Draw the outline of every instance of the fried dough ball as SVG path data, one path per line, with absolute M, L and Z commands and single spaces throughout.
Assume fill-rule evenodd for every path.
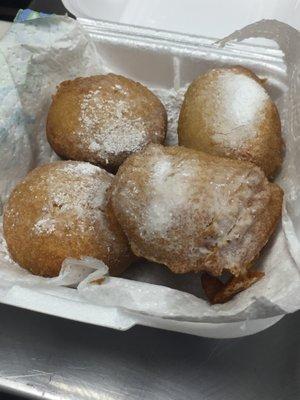
M 62 82 L 53 98 L 48 114 L 46 130 L 48 141 L 56 153 L 63 158 L 81 161 L 86 161 L 100 165 L 111 170 L 116 170 L 129 155 L 140 150 L 149 143 L 163 143 L 165 138 L 167 126 L 167 115 L 164 107 L 158 98 L 147 88 L 139 83 L 118 75 L 108 74 L 75 79 Z
M 30 172 L 21 183 L 17 185 L 11 194 L 5 207 L 3 224 L 5 237 L 9 251 L 13 259 L 21 266 L 37 275 L 52 277 L 58 275 L 63 261 L 68 257 L 79 258 L 85 256 L 90 256 L 101 260 L 108 265 L 112 275 L 118 275 L 125 270 L 133 259 L 126 237 L 121 231 L 118 223 L 113 216 L 107 218 L 105 211 L 107 200 L 107 191 L 115 177 L 98 167 L 88 163 L 72 161 L 59 161 L 54 163 L 41 166 Z
M 214 69 L 194 80 L 187 90 L 180 113 L 178 126 L 179 144 L 215 155 L 249 161 L 262 168 L 267 176 L 271 177 L 282 164 L 283 148 L 283 142 L 281 136 L 281 125 L 277 108 L 264 88 L 263 83 L 256 75 L 246 68 L 238 66 Z
M 265 245 L 280 219 L 282 203 L 282 190 L 275 184 L 269 183 L 262 170 L 252 163 L 215 156 L 182 147 L 165 147 L 158 145 L 149 145 L 143 151 L 129 157 L 120 168 L 112 185 L 108 209 L 112 210 L 125 233 L 134 253 L 149 260 L 164 264 L 175 273 L 197 272 L 204 270 L 216 276 L 228 271 L 236 276 L 245 273 L 249 264 Z

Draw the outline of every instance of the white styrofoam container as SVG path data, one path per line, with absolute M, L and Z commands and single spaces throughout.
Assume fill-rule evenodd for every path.
M 250 68 L 259 75 L 267 78 L 268 90 L 275 101 L 286 88 L 286 73 L 281 51 L 276 49 L 246 44 L 234 44 L 223 49 L 213 46 L 213 41 L 203 37 L 171 33 L 107 22 L 84 19 L 80 19 L 81 23 L 90 34 L 103 60 L 106 67 L 109 71 L 122 74 L 144 83 L 152 88 L 179 88 L 191 82 L 197 75 L 211 68 L 223 65 L 241 64 Z M 245 336 L 263 330 L 277 322 L 282 316 L 266 319 L 227 323 L 202 323 L 181 321 L 170 319 L 153 317 L 90 304 L 79 297 L 78 292 L 74 289 L 60 287 L 56 288 L 33 288 L 14 286 L 1 301 L 4 303 L 52 315 L 121 330 L 126 330 L 137 324 L 188 333 L 200 336 L 219 338 L 228 338 Z
M 64 6 L 78 18 L 88 18 L 166 30 L 199 35 L 214 38 L 220 38 L 229 34 L 233 31 L 261 19 L 275 19 L 289 24 L 297 29 L 300 29 L 300 2 L 296 0 L 252 0 L 248 1 L 234 0 L 151 0 L 63 0 Z

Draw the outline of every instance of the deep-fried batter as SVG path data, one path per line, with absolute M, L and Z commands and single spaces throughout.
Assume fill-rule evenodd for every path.
M 251 163 L 214 156 L 182 147 L 165 147 L 158 145 L 150 145 L 141 152 L 129 157 L 119 169 L 111 189 L 111 206 L 121 226 L 129 240 L 133 252 L 138 256 L 167 265 L 174 273 L 184 273 L 192 271 L 207 271 L 217 276 L 227 270 L 237 277 L 244 272 L 251 261 L 256 258 L 268 240 L 280 218 L 282 202 L 282 190 L 275 184 L 268 182 L 262 170 Z
M 48 141 L 57 154 L 64 158 L 68 159 L 91 162 L 115 171 L 128 155 L 140 150 L 149 143 L 163 143 L 167 127 L 167 117 L 164 107 L 158 98 L 148 89 L 139 83 L 118 75 L 108 74 L 76 79 L 62 82 L 59 86 L 57 92 L 54 96 L 49 110 L 46 129 Z
M 250 161 L 262 168 L 268 177 L 273 176 L 277 169 L 281 166 L 283 153 L 283 142 L 281 136 L 281 124 L 277 109 L 264 87 L 262 81 L 248 69 L 239 66 L 213 69 L 207 73 L 196 78 L 191 84 L 187 90 L 180 114 L 178 128 L 179 144 L 213 154 L 231 158 Z
M 101 260 L 109 266 L 111 274 L 118 275 L 126 269 L 134 257 L 130 250 L 127 240 L 114 217 L 107 218 L 105 211 L 107 200 L 107 192 L 114 178 L 111 174 L 100 168 L 89 163 L 72 161 L 61 161 L 39 167 L 30 172 L 22 182 L 18 184 L 11 194 L 4 211 L 4 235 L 12 258 L 21 266 L 29 270 L 34 274 L 51 277 L 58 275 L 63 261 L 68 257 L 79 258 L 85 256 L 91 256 Z

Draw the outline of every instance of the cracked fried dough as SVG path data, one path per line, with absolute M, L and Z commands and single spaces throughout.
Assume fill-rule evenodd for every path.
M 109 209 L 113 211 L 128 239 L 133 252 L 138 256 L 166 265 L 175 273 L 206 271 L 218 277 L 226 270 L 237 276 L 245 272 L 250 262 L 257 257 L 267 242 L 280 219 L 283 193 L 279 186 L 269 182 L 260 168 L 249 162 L 228 159 L 181 147 L 165 147 L 158 145 L 149 145 L 141 152 L 129 157 L 120 168 L 112 185 Z

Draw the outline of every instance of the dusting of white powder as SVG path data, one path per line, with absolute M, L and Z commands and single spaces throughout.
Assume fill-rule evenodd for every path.
M 100 95 L 101 90 L 95 90 L 88 93 L 82 100 L 79 120 L 81 125 L 80 130 L 76 133 L 84 139 L 86 138 L 86 144 L 89 150 L 105 159 L 107 156 L 112 155 L 129 152 L 130 153 L 140 149 L 147 143 L 147 137 L 146 126 L 144 122 L 141 118 L 132 118 L 130 115 L 130 99 L 122 100 L 124 99 L 112 100 L 111 99 L 103 100 Z M 126 96 L 127 92 L 123 89 L 121 85 L 114 85 L 115 88 Z M 90 131 L 96 131 L 97 132 L 91 140 Z
M 55 232 L 56 222 L 54 219 L 48 218 L 47 217 L 45 218 L 39 219 L 35 224 L 33 229 L 36 234 L 49 234 Z
M 190 165 L 183 165 L 176 169 L 170 160 L 162 155 L 153 166 L 153 171 L 151 171 L 151 184 L 153 188 L 151 196 L 151 201 L 147 210 L 145 223 L 146 231 L 152 234 L 166 232 L 173 222 L 173 218 L 177 215 L 180 208 L 186 204 L 191 188 L 187 179 L 185 179 L 189 174 Z
M 114 87 L 116 90 L 125 92 L 127 95 L 127 91 L 125 91 L 123 87 L 121 85 L 117 84 L 115 84 Z
M 242 74 L 237 74 L 225 69 L 219 74 L 218 79 L 207 88 L 207 99 L 209 108 L 215 110 L 214 115 L 209 114 L 207 124 L 211 126 L 214 132 L 213 138 L 215 142 L 228 146 L 241 146 L 247 140 L 256 137 L 258 128 L 262 120 L 263 116 L 264 104 L 269 98 L 267 93 L 263 87 L 252 78 Z
M 76 164 L 68 164 L 65 166 L 64 166 L 62 170 L 65 172 L 68 172 L 72 174 L 81 175 L 93 175 L 98 172 L 100 171 L 99 167 L 89 163 L 80 163 Z
M 209 162 L 205 159 L 189 159 L 160 148 L 152 148 L 143 161 L 142 155 L 139 160 L 142 173 L 136 181 L 130 180 L 126 189 L 127 183 L 123 181 L 120 189 L 126 196 L 116 197 L 116 206 L 120 211 L 124 210 L 131 219 L 138 232 L 139 238 L 143 243 L 147 243 L 147 249 L 143 255 L 148 258 L 162 262 L 166 262 L 167 258 L 164 254 L 169 254 L 173 260 L 174 254 L 178 254 L 180 260 L 184 263 L 187 259 L 196 266 L 200 258 L 212 253 L 212 248 L 218 247 L 220 256 L 220 265 L 229 269 L 235 266 L 239 266 L 248 253 L 248 249 L 253 249 L 253 254 L 260 245 L 253 229 L 257 222 L 257 218 L 269 203 L 270 191 L 266 183 L 263 172 L 256 168 L 246 165 L 239 169 L 226 167 L 227 162 L 221 163 Z M 142 198 L 142 203 L 137 201 Z M 199 233 L 204 232 L 204 237 Z M 133 235 L 132 243 L 135 244 Z
M 93 223 L 97 221 L 105 224 L 103 210 L 106 200 L 106 192 L 111 182 L 109 175 L 98 167 L 88 163 L 66 163 L 56 174 L 48 176 L 46 181 L 42 182 L 44 191 L 45 186 L 49 188 L 48 197 L 47 201 L 43 207 L 41 216 L 35 223 L 33 227 L 33 232 L 38 235 L 46 235 L 55 232 L 60 221 L 68 215 L 69 217 L 65 222 L 65 229 L 78 230 L 83 232 L 87 229 L 93 230 Z M 73 177 L 72 181 L 66 186 L 64 179 L 60 180 L 60 174 L 67 174 Z M 98 174 L 103 174 L 102 178 Z

